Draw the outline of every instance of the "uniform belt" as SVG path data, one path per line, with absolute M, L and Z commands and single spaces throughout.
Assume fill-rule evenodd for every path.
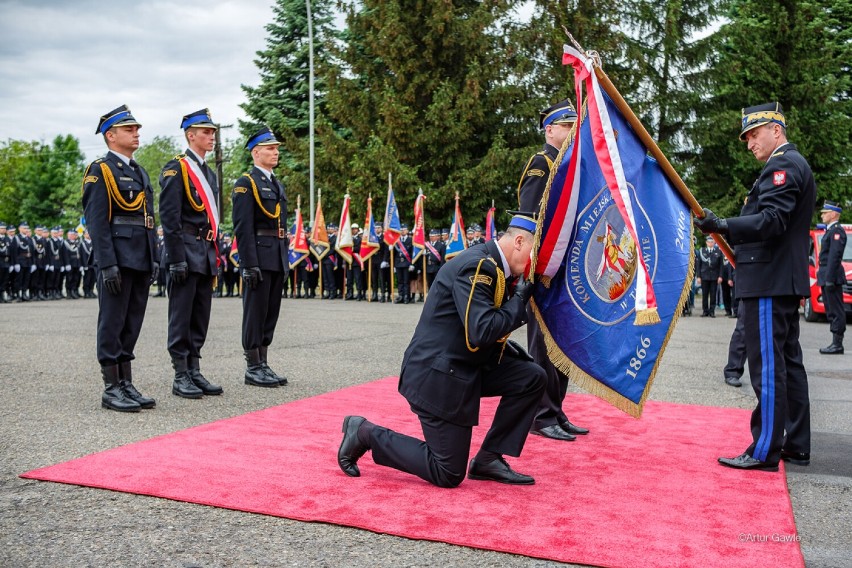
M 257 229 L 254 233 L 258 236 L 275 237 L 279 239 L 285 239 L 287 236 L 285 229 Z
M 213 241 L 215 236 L 212 230 L 209 226 L 196 227 L 189 225 L 183 225 L 183 229 L 184 233 L 194 236 L 196 240 L 200 240 Z
M 140 226 L 145 227 L 146 223 L 144 217 L 130 216 L 114 216 L 111 221 L 112 224 L 117 225 L 129 225 Z

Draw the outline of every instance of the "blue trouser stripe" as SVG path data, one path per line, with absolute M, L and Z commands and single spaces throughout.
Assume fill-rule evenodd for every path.
M 761 461 L 766 461 L 770 443 L 772 439 L 774 423 L 775 389 L 775 376 L 772 309 L 772 298 L 760 298 L 758 302 L 759 308 L 759 328 L 761 352 L 761 433 L 754 450 L 754 458 Z

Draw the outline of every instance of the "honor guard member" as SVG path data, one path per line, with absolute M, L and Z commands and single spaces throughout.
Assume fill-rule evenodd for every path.
M 84 230 L 83 238 L 81 242 L 82 261 L 83 271 L 82 279 L 83 297 L 87 299 L 96 298 L 94 291 L 97 273 L 94 264 L 93 245 L 88 230 Z
M 398 291 L 399 293 L 394 302 L 397 304 L 403 303 L 407 304 L 411 302 L 412 298 L 410 288 L 410 271 L 413 252 L 412 238 L 409 234 L 408 228 L 406 224 L 401 224 L 401 233 L 400 237 L 395 244 L 392 251 L 394 255 L 394 269 L 396 273 Z
M 715 310 L 717 303 L 717 287 L 721 280 L 723 264 L 723 254 L 716 245 L 715 240 L 711 235 L 706 238 L 706 246 L 699 249 L 696 261 L 696 272 L 702 291 L 702 317 L 708 317 L 715 318 Z
M 563 403 L 567 392 L 568 377 L 554 366 L 548 357 L 546 344 L 532 306 L 527 306 L 527 339 L 530 354 L 537 363 L 544 368 L 547 375 L 546 387 L 536 415 L 532 433 L 556 440 L 571 441 L 576 440 L 576 435 L 587 434 L 588 429 L 577 426 L 570 422 L 563 409 Z M 577 119 L 577 114 L 571 102 L 566 99 L 540 112 L 540 129 L 544 130 L 545 142 L 543 149 L 532 156 L 528 161 L 522 174 L 518 187 L 519 209 L 538 213 L 549 175 L 561 147 L 569 135 Z
M 67 240 L 64 241 L 66 263 L 66 294 L 69 299 L 80 299 L 79 290 L 82 275 L 81 271 L 82 263 L 82 253 L 80 249 L 80 242 L 76 230 L 69 230 L 67 233 Z
M 241 276 L 243 280 L 243 304 L 242 341 L 247 365 L 245 384 L 264 387 L 274 387 L 287 384 L 287 379 L 275 373 L 268 365 L 267 351 L 273 337 L 279 316 L 283 289 L 289 271 L 288 242 L 286 230 L 287 200 L 284 187 L 273 174 L 273 168 L 278 165 L 279 143 L 269 128 L 264 127 L 249 138 L 246 147 L 251 153 L 255 167 L 236 181 L 232 198 L 233 206 L 232 215 L 234 232 L 239 252 Z
M 838 203 L 826 200 L 821 211 L 821 219 L 827 226 L 820 243 L 819 264 L 817 275 L 817 284 L 822 287 L 823 302 L 826 308 L 826 313 L 832 335 L 832 343 L 828 346 L 819 350 L 821 354 L 844 354 L 843 339 L 846 327 L 846 317 L 843 301 L 843 287 L 846 283 L 845 271 L 842 263 L 847 241 L 847 235 L 845 230 L 839 223 L 842 210 Z
M 7 303 L 7 291 L 10 273 L 14 271 L 14 265 L 12 262 L 10 240 L 7 234 L 7 228 L 5 223 L 0 222 L 0 303 Z
M 30 234 L 30 229 L 27 221 L 22 221 L 18 227 L 18 234 L 12 239 L 13 245 L 13 257 L 15 258 L 16 286 L 15 292 L 19 301 L 24 302 L 31 300 L 30 291 L 30 285 L 32 278 L 32 274 L 36 270 L 34 262 L 34 244 Z
M 799 306 L 801 298 L 809 294 L 809 230 L 816 199 L 816 184 L 808 163 L 786 136 L 786 121 L 780 104 L 776 102 L 743 109 L 741 138 L 756 158 L 765 164 L 748 194 L 740 216 L 724 219 L 705 208 L 703 218 L 694 220 L 701 232 L 726 235 L 735 248 L 737 271 L 737 295 L 741 300 L 749 373 L 758 402 L 751 419 L 753 442 L 740 456 L 718 459 L 721 464 L 732 468 L 777 471 L 779 459 L 806 466 L 810 460 L 810 413 L 807 376 L 802 360 L 802 352 L 799 340 Z
M 140 125 L 126 106 L 122 105 L 101 117 L 96 132 L 102 135 L 109 150 L 106 155 L 88 166 L 83 181 L 83 207 L 93 244 L 94 264 L 99 271 L 97 280 L 99 307 L 97 330 L 97 357 L 100 364 L 105 388 L 102 398 L 102 407 L 119 411 L 132 412 L 155 407 L 154 399 L 142 395 L 132 383 L 131 361 L 135 358 L 134 350 L 143 322 L 151 283 L 156 279 L 158 268 L 154 260 L 154 197 L 148 174 L 132 157 L 139 144 Z
M 158 277 L 156 282 L 157 286 L 157 291 L 154 297 L 162 297 L 166 295 L 165 291 L 166 285 L 166 271 L 162 265 L 163 251 L 165 244 L 163 229 L 161 225 L 157 229 L 157 234 L 155 240 L 155 262 L 161 269 L 158 273 Z
M 181 123 L 188 146 L 187 152 L 177 156 L 165 165 L 159 179 L 161 190 L 159 205 L 160 220 L 163 230 L 162 268 L 167 271 L 168 315 L 168 335 L 167 346 L 175 373 L 171 393 L 184 398 L 198 399 L 205 395 L 219 395 L 223 393 L 221 386 L 209 382 L 200 371 L 201 350 L 205 342 L 209 324 L 214 283 L 217 275 L 217 256 L 216 237 L 218 221 L 218 185 L 216 175 L 204 160 L 207 153 L 213 150 L 217 125 L 213 123 L 208 110 L 204 109 L 184 116 Z
M 426 275 L 428 288 L 430 289 L 438 272 L 444 261 L 445 245 L 440 239 L 440 230 L 433 228 L 430 232 L 430 247 L 426 247 Z
M 377 252 L 370 256 L 368 261 L 370 264 L 370 286 L 372 289 L 372 294 L 371 301 L 383 303 L 392 299 L 390 289 L 389 248 L 383 237 L 383 225 L 379 222 L 375 227 L 376 234 L 379 246 Z
M 48 273 L 45 285 L 45 296 L 50 300 L 62 298 L 61 286 L 65 273 L 65 257 L 63 240 L 61 237 L 62 230 L 59 226 L 51 228 L 49 237 L 45 238 L 48 257 L 47 267 Z
M 343 423 L 343 438 L 338 454 L 339 467 L 349 476 L 360 476 L 357 460 L 369 449 L 375 463 L 410 473 L 440 487 L 457 487 L 464 479 L 466 470 L 470 479 L 522 485 L 534 484 L 534 478 L 513 471 L 502 455 L 519 456 L 526 441 L 545 382 L 545 373 L 521 347 L 508 339 L 510 333 L 527 322 L 525 306 L 531 294 L 531 284 L 521 279 L 533 245 L 536 223 L 530 214 L 515 214 L 503 239 L 468 248 L 442 267 L 427 298 L 413 337 L 404 355 L 398 388 L 421 423 L 426 442 L 371 423 L 359 416 L 347 416 Z M 473 426 L 478 424 L 481 397 L 501 396 L 492 424 L 476 455 L 467 468 Z
M 35 300 L 42 301 L 46 300 L 45 289 L 46 276 L 48 272 L 48 256 L 46 247 L 45 230 L 44 226 L 36 226 L 35 235 L 32 240 L 33 246 L 33 265 L 31 269 L 33 276 L 30 283 L 30 295 Z

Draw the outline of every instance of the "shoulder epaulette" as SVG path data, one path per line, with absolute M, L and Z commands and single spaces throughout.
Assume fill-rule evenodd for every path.
M 771 155 L 771 157 L 775 157 L 783 155 L 787 150 L 785 149 L 786 150 L 782 150 Z
M 175 161 L 176 160 L 179 160 L 185 158 L 186 156 L 186 154 L 185 153 L 181 153 L 174 156 Z

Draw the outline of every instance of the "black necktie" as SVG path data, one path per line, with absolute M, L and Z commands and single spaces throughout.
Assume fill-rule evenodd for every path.
M 139 168 L 138 164 L 135 160 L 131 159 L 129 162 L 130 167 L 135 171 Z

